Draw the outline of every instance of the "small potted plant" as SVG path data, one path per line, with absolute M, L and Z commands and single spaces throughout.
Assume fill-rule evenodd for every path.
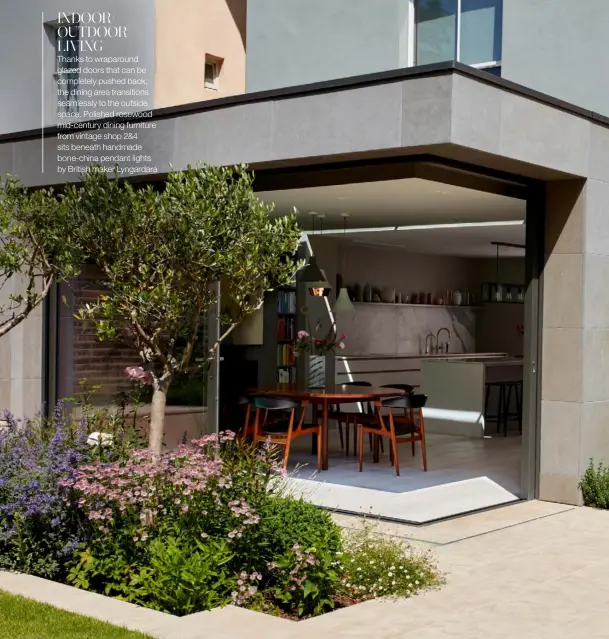
M 325 388 L 326 372 L 326 356 L 335 354 L 337 350 L 341 350 L 345 348 L 345 334 L 337 334 L 335 321 L 326 333 L 319 335 L 322 328 L 321 322 L 317 322 L 314 336 L 311 331 L 302 330 L 298 332 L 295 346 L 297 354 L 304 354 L 308 355 L 308 382 L 309 388 Z

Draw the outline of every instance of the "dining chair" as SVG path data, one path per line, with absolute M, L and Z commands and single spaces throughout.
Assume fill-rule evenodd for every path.
M 381 388 L 395 388 L 399 390 L 405 391 L 406 395 L 413 395 L 415 391 L 415 387 L 407 384 L 397 383 L 387 384 L 381 386 Z
M 254 422 L 252 412 L 254 397 L 255 396 L 247 394 L 239 397 L 238 404 L 241 407 L 245 407 L 245 416 L 243 425 L 239 433 L 238 440 L 245 441 L 253 435 L 254 431 Z
M 345 450 L 346 457 L 349 455 L 350 429 L 353 421 L 354 430 L 353 434 L 354 452 L 355 456 L 357 453 L 357 430 L 353 418 L 361 413 L 357 411 L 342 410 L 340 404 L 334 404 L 329 407 L 328 418 L 336 421 L 339 432 L 341 448 Z M 343 386 L 355 386 L 372 387 L 372 383 L 365 381 L 344 382 Z M 370 402 L 352 402 L 355 403 L 363 403 L 364 414 L 372 415 L 374 411 Z M 343 423 L 345 426 L 345 438 L 343 435 Z
M 253 406 L 256 410 L 255 414 L 253 440 L 255 444 L 269 441 L 273 444 L 284 446 L 283 469 L 287 469 L 291 444 L 293 440 L 306 435 L 321 435 L 321 428 L 319 424 L 307 425 L 304 422 L 307 408 L 309 404 L 307 400 L 295 401 L 279 397 L 258 396 L 253 399 Z M 317 468 L 321 471 L 321 446 L 317 446 Z M 268 419 L 269 414 L 272 414 L 272 418 Z
M 420 394 L 390 398 L 375 402 L 376 411 L 373 417 L 363 417 L 359 423 L 359 471 L 363 470 L 363 440 L 364 432 L 374 436 L 375 443 L 373 453 L 374 463 L 379 461 L 378 445 L 382 438 L 390 439 L 390 459 L 396 470 L 396 476 L 400 476 L 397 444 L 410 443 L 421 442 L 421 451 L 424 471 L 427 471 L 426 445 L 423 412 L 423 408 L 426 404 L 427 396 Z M 388 409 L 388 415 L 383 414 L 383 408 Z M 394 414 L 398 410 L 404 414 Z
M 405 392 L 405 394 L 409 396 L 415 394 L 415 387 L 407 384 L 399 383 L 395 383 L 391 384 L 386 384 L 381 387 L 384 388 L 394 388 Z M 413 440 L 412 445 L 412 455 L 415 456 L 415 443 Z M 405 415 L 411 412 L 409 408 L 404 410 Z M 381 451 L 382 449 L 382 439 L 381 441 Z

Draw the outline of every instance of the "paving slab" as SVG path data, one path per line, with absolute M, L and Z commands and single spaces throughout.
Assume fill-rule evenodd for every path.
M 609 513 L 585 508 L 574 508 L 533 502 L 509 507 L 517 510 L 511 513 L 494 511 L 436 525 L 427 532 L 447 581 L 443 587 L 406 600 L 375 600 L 298 623 L 232 607 L 178 618 L 24 575 L 0 573 L 0 589 L 30 597 L 75 612 L 146 632 L 160 639 L 240 639 L 245 636 L 268 639 L 396 639 L 400 637 L 423 639 L 443 639 L 454 637 L 473 639 L 540 639 L 609 639 L 609 623 L 606 611 L 609 604 Z M 397 535 L 408 539 L 411 532 L 401 527 Z M 359 524 L 344 521 L 350 526 Z
M 338 524 L 346 528 L 360 528 L 365 524 L 374 526 L 381 534 L 400 537 L 430 545 L 447 544 L 532 521 L 540 519 L 571 510 L 574 506 L 537 501 L 527 501 L 515 504 L 423 526 L 416 526 L 376 519 L 369 517 L 365 518 L 356 516 L 337 514 L 333 515 Z

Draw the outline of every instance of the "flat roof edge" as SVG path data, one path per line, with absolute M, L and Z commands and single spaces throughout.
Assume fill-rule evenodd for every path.
M 289 87 L 242 94 L 170 107 L 152 109 L 152 118 L 139 118 L 135 120 L 128 117 L 96 120 L 88 120 L 92 122 L 158 121 L 176 116 L 189 115 L 234 106 L 315 94 L 361 87 L 379 85 L 402 80 L 458 74 L 519 95 L 583 118 L 600 125 L 609 127 L 609 117 L 605 116 L 489 73 L 458 62 L 450 61 L 441 63 L 396 69 L 392 70 Z M 0 134 L 0 143 L 24 141 L 43 137 L 50 137 L 73 129 L 53 125 L 47 127 L 12 133 Z

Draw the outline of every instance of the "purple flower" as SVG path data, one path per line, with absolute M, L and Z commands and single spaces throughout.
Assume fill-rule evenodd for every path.
M 0 429 L 0 568 L 14 569 L 46 577 L 60 575 L 66 560 L 80 545 L 82 531 L 78 516 L 71 517 L 71 504 L 66 502 L 66 493 L 63 483 L 86 458 L 86 422 L 71 423 L 65 417 L 63 402 L 59 402 L 49 419 L 39 414 L 32 419 L 24 419 L 21 423 L 8 411 L 3 412 L 5 427 Z M 16 546 L 16 530 L 28 546 L 25 553 Z

